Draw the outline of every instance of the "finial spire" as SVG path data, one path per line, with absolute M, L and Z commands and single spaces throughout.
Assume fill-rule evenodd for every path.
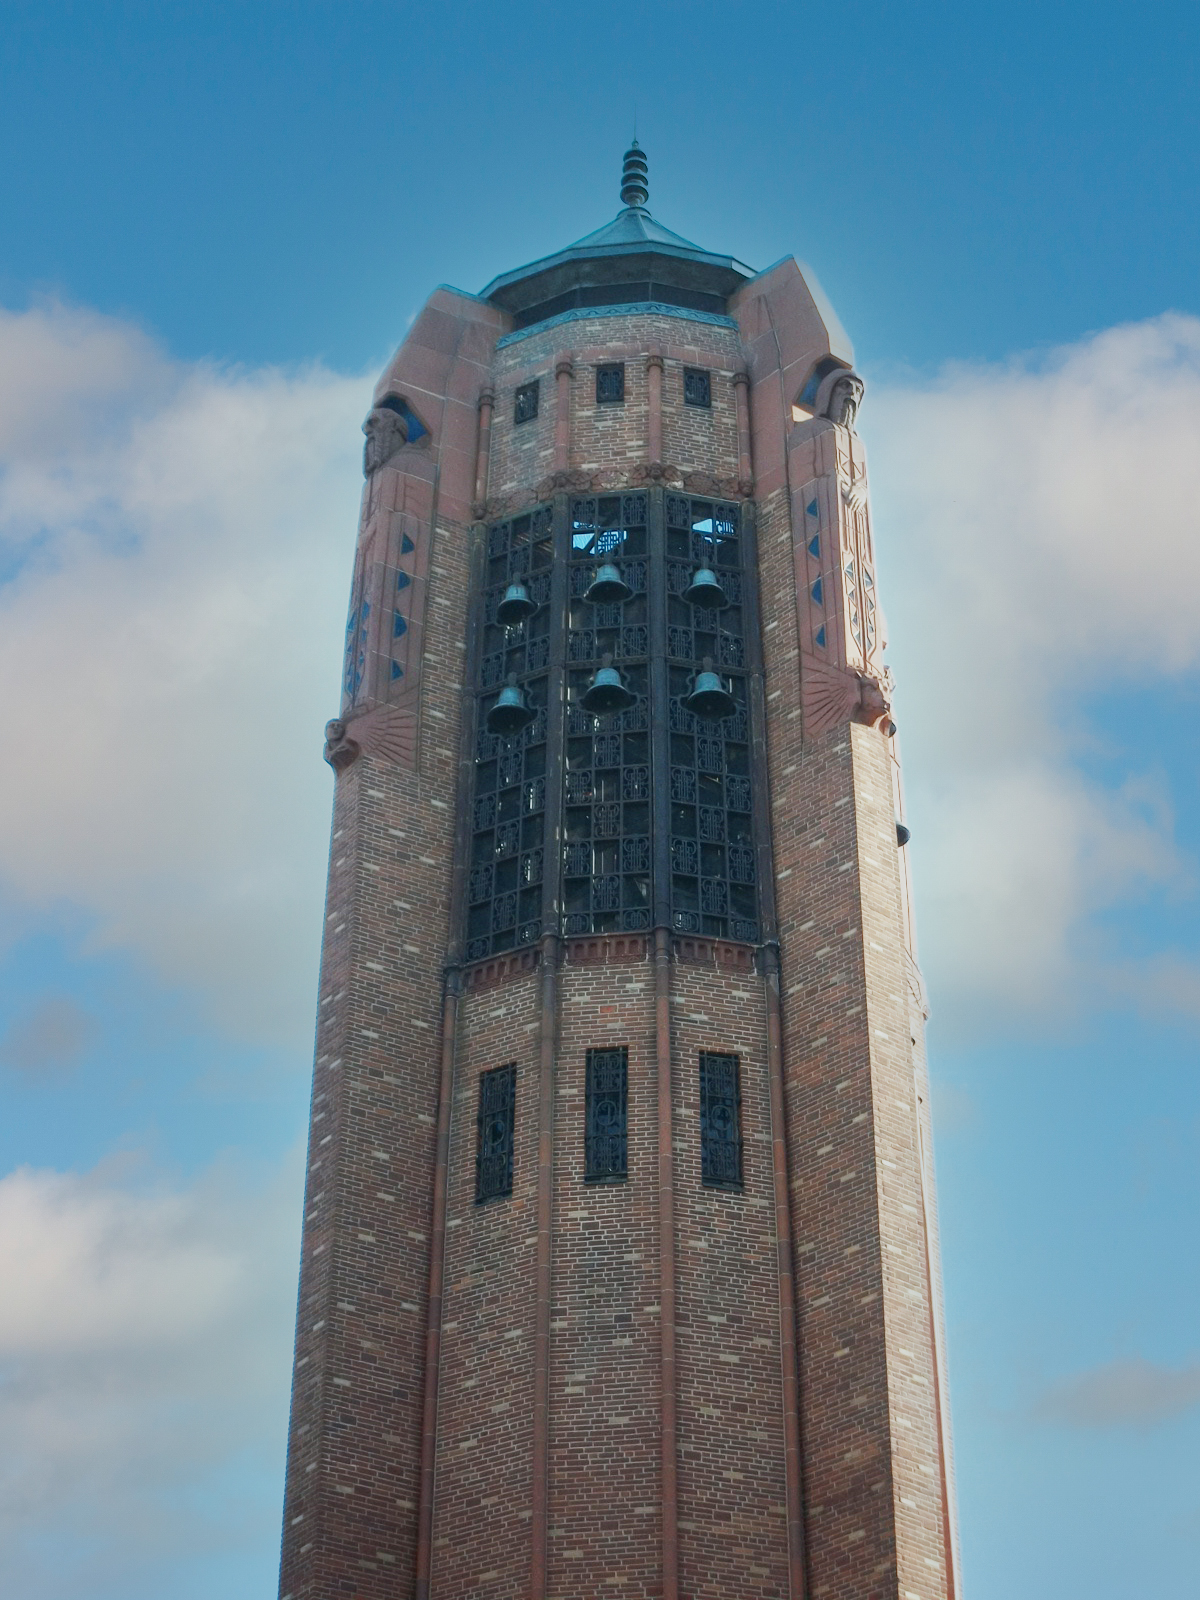
M 628 207 L 643 207 L 648 198 L 647 160 L 635 136 L 629 149 L 625 151 L 621 191 L 621 200 Z

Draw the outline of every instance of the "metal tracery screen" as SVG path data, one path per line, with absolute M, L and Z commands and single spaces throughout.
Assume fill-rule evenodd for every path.
M 547 507 L 490 527 L 487 534 L 479 676 L 481 714 L 477 731 L 465 955 L 468 961 L 537 941 L 541 931 L 547 752 L 546 742 L 550 617 L 548 606 L 553 549 L 551 509 Z M 530 725 L 512 739 L 488 732 L 486 717 L 508 675 L 514 674 L 529 704 L 538 713 Z M 539 608 L 524 622 L 508 627 L 496 620 L 496 608 L 510 583 L 523 582 Z
M 590 1049 L 586 1056 L 585 1180 L 591 1182 L 619 1181 L 627 1178 L 627 1099 L 628 1051 L 625 1046 L 611 1049 Z
M 492 1199 L 511 1197 L 513 1184 L 513 1154 L 515 1119 L 516 1064 L 509 1064 L 481 1073 L 477 1121 L 476 1204 L 482 1204 Z
M 646 929 L 651 923 L 651 759 L 648 692 L 647 495 L 638 493 L 576 500 L 572 505 L 569 597 L 563 876 L 563 932 L 567 934 Z M 599 716 L 588 713 L 579 703 L 604 658 L 609 655 L 637 701 L 625 711 Z M 617 604 L 590 604 L 585 597 L 599 564 L 616 564 L 632 597 Z
M 706 1186 L 740 1188 L 743 1184 L 740 1097 L 740 1063 L 737 1055 L 702 1051 L 699 1058 L 702 1181 Z
M 477 596 L 477 707 L 463 955 L 470 962 L 535 943 L 547 931 L 567 936 L 646 930 L 661 922 L 679 933 L 755 943 L 761 938 L 755 829 L 765 816 L 765 801 L 753 793 L 749 628 L 753 618 L 740 509 L 737 505 L 654 490 L 574 498 L 493 524 L 486 530 L 482 590 Z M 582 703 L 606 662 L 630 698 L 626 708 L 598 715 Z M 515 735 L 489 731 L 488 718 L 506 684 L 534 717 Z M 688 706 L 707 661 L 719 679 L 728 714 L 706 719 Z M 512 585 L 524 585 L 526 619 L 506 626 L 496 610 Z M 697 572 L 721 591 L 716 606 L 697 600 Z M 615 586 L 595 586 L 604 567 L 616 568 Z
M 669 659 L 670 859 L 672 924 L 677 930 L 754 942 L 759 938 L 757 905 L 743 599 L 742 555 L 737 507 L 671 495 L 666 496 L 667 651 Z M 717 722 L 695 716 L 685 705 L 696 670 L 706 657 L 712 660 L 737 704 L 733 714 Z M 682 599 L 700 562 L 709 563 L 731 603 L 719 610 L 705 610 Z

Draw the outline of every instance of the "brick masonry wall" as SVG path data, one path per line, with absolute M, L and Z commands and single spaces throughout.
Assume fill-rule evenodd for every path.
M 643 1600 L 660 1593 L 658 1278 L 656 1215 L 656 1090 L 652 966 L 646 960 L 606 964 L 565 964 L 561 973 L 560 1042 L 556 1060 L 553 1271 L 551 1337 L 549 1594 L 557 1600 L 587 1600 L 617 1594 Z M 585 1183 L 585 1074 L 587 1049 L 628 1047 L 628 1180 L 619 1184 Z
M 850 723 L 807 743 L 803 740 L 791 520 L 782 491 L 758 507 L 769 726 L 773 837 L 781 943 L 790 1164 L 797 1249 L 806 1518 L 813 1600 L 885 1600 L 908 1595 L 937 1600 L 948 1594 L 930 1301 L 926 1275 L 913 1034 L 908 991 L 889 752 L 879 731 Z
M 465 994 L 460 1003 L 450 1153 L 432 1587 L 437 1596 L 509 1597 L 521 1594 L 528 1583 L 529 1555 L 537 1162 L 537 1091 L 540 979 L 536 971 L 495 986 Z M 479 1074 L 508 1062 L 517 1063 L 513 1197 L 474 1204 Z
M 465 628 L 466 532 L 444 523 L 433 540 L 429 597 L 434 625 L 427 632 L 419 772 L 362 755 L 337 781 L 320 995 L 280 1592 L 297 1600 L 326 1600 L 334 1594 L 369 1600 L 393 1600 L 399 1573 L 408 1583 L 414 1551 L 443 964 L 447 933 Z
M 590 318 L 535 334 L 498 350 L 494 378 L 496 401 L 489 481 L 490 496 L 511 495 L 553 472 L 557 395 L 555 368 L 558 358 L 568 356 L 574 367 L 571 383 L 572 433 L 568 469 L 588 473 L 625 469 L 649 461 L 646 356 L 654 350 L 664 355 L 662 460 L 685 472 L 701 470 L 720 476 L 736 476 L 738 463 L 736 409 L 732 377 L 742 364 L 740 342 L 735 330 L 661 315 Z M 596 405 L 595 365 L 624 360 L 626 367 L 626 398 L 623 405 Z M 712 409 L 708 410 L 683 404 L 683 372 L 689 366 L 711 369 Z M 540 382 L 539 417 L 518 425 L 513 420 L 516 388 L 536 379 Z
M 779 1306 L 764 998 L 761 978 L 677 961 L 673 971 L 673 1004 L 679 1356 L 681 1593 L 697 1600 L 719 1600 L 734 1593 L 745 1600 L 786 1600 L 788 1587 Z M 704 1050 L 731 1052 L 740 1056 L 744 1188 L 741 1194 L 703 1187 L 701 1180 L 699 1053 Z

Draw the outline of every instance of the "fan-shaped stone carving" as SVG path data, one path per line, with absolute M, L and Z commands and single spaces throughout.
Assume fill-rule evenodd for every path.
M 349 720 L 336 719 L 327 724 L 324 758 L 339 772 L 350 766 L 360 753 L 405 767 L 415 767 L 417 752 L 417 714 L 414 707 L 401 705 L 378 706 Z

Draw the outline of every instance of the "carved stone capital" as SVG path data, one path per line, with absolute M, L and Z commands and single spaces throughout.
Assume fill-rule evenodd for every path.
M 646 357 L 646 362 L 647 370 L 657 369 L 661 371 L 664 367 L 664 357 L 660 352 L 652 351 Z
M 489 388 L 484 388 L 480 393 L 478 397 L 477 405 L 480 410 L 494 407 L 495 401 L 495 394 L 493 390 Z
M 734 477 L 718 477 L 705 471 L 696 471 L 683 474 L 682 487 L 691 492 L 708 497 L 730 499 L 741 498 L 741 479 Z
M 538 482 L 533 491 L 533 501 L 547 499 L 557 492 L 586 493 L 595 487 L 595 475 L 576 470 L 565 470 L 561 469 L 548 475 Z
M 630 487 L 661 486 L 674 489 L 682 488 L 684 481 L 684 475 L 679 468 L 670 463 L 651 462 L 633 465 L 629 470 L 627 480 Z
M 564 376 L 571 377 L 574 371 L 573 360 L 568 356 L 561 356 L 556 360 L 555 367 L 555 375 L 556 379 Z
M 749 373 L 743 369 L 734 372 L 732 381 L 735 387 L 748 388 L 750 381 Z

